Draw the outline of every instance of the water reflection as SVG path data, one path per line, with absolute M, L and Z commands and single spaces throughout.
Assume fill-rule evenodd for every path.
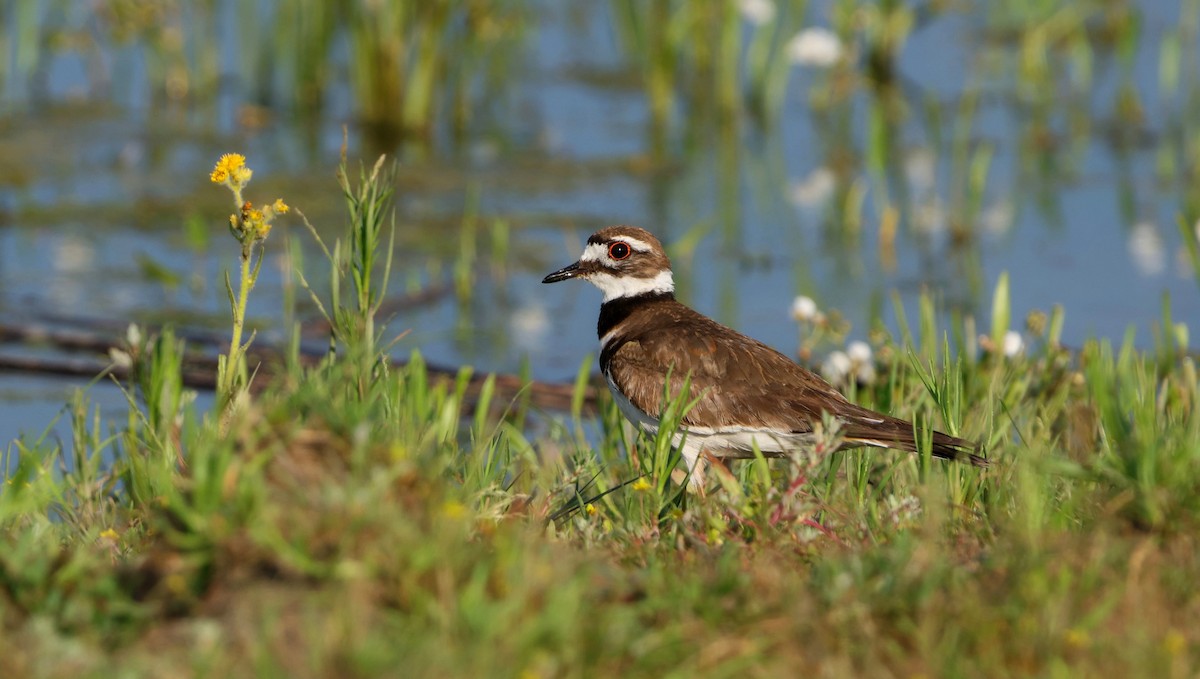
M 766 111 L 735 118 L 715 103 L 722 80 L 694 88 L 701 72 L 682 75 L 668 116 L 659 118 L 643 86 L 646 65 L 619 43 L 604 2 L 546 9 L 519 40 L 498 23 L 495 74 L 439 100 L 446 125 L 419 121 L 415 108 L 397 123 L 378 100 L 360 122 L 354 35 L 328 28 L 295 41 L 208 56 L 157 74 L 134 47 L 91 46 L 113 71 L 99 81 L 77 53 L 47 54 L 40 69 L 21 60 L 7 65 L 0 133 L 0 315 L 16 323 L 33 311 L 112 320 L 166 320 L 215 329 L 227 324 L 221 277 L 235 255 L 223 247 L 224 197 L 207 185 L 205 172 L 218 153 L 236 149 L 252 157 L 262 192 L 288 196 L 326 235 L 341 223 L 343 209 L 332 178 L 347 122 L 351 157 L 370 160 L 381 151 L 399 159 L 396 290 L 449 284 L 465 269 L 465 289 L 395 315 L 390 332 L 413 331 L 396 346 L 397 356 L 417 347 L 439 364 L 475 363 L 479 369 L 515 371 L 528 355 L 535 377 L 570 379 L 584 353 L 593 350 L 597 295 L 585 286 L 542 287 L 539 276 L 578 255 L 584 236 L 604 224 L 627 221 L 654 229 L 670 247 L 681 297 L 702 310 L 787 352 L 798 344 L 788 306 L 798 293 L 846 314 L 860 340 L 874 322 L 894 325 L 887 298 L 894 289 L 908 305 L 922 289 L 933 289 L 945 308 L 979 315 L 1001 270 L 1011 272 L 1014 316 L 1062 302 L 1068 312 L 1066 342 L 1154 323 L 1162 291 L 1170 292 L 1178 318 L 1200 318 L 1194 270 L 1175 225 L 1181 212 L 1194 222 L 1196 123 L 1183 105 L 1199 88 L 1194 67 L 1181 60 L 1173 80 L 1161 77 L 1156 37 L 1176 30 L 1175 9 L 1146 6 L 1134 55 L 1115 54 L 1102 35 L 1062 50 L 1011 28 L 1021 19 L 985 7 L 923 19 L 900 44 L 862 33 L 826 4 L 796 18 L 772 3 L 740 2 L 747 35 L 778 22 L 792 22 L 778 41 L 789 56 L 776 123 Z M 250 316 L 266 337 L 281 338 L 286 269 L 280 265 L 281 237 L 251 301 Z M 238 35 L 237 2 L 216 2 L 178 35 L 183 55 L 216 33 Z M 304 228 L 280 226 L 313 272 L 319 258 Z M 1131 9 L 1098 9 L 1094 25 L 1109 26 Z M 23 377 L 0 377 L 7 399 L 19 398 Z M 509 226 L 506 250 L 488 231 L 499 219 Z M 10 439 L 22 422 L 0 418 L 0 439 Z M 210 239 L 189 236 L 190 217 L 211 231 Z M 297 315 L 316 315 L 303 295 L 297 295 Z M 62 400 L 33 393 L 51 414 Z M 476 247 L 463 249 L 468 215 Z M 517 43 L 528 51 L 504 67 Z M 263 2 L 264 9 L 291 12 L 285 4 Z M 154 271 L 182 275 L 174 285 Z M 308 276 L 320 294 L 323 276 Z M 891 65 L 859 63 L 887 57 Z

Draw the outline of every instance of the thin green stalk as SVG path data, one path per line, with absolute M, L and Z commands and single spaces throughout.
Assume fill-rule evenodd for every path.
M 219 393 L 224 400 L 232 399 L 236 383 L 236 376 L 244 373 L 240 368 L 245 347 L 242 346 L 242 339 L 248 295 L 255 282 L 251 276 L 252 244 L 244 243 L 240 260 L 240 270 L 238 294 L 232 309 L 233 325 L 228 358 L 220 379 Z

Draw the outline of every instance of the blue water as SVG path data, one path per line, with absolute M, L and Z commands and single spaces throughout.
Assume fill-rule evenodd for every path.
M 595 317 L 601 295 L 584 284 L 540 285 L 542 275 L 574 260 L 590 230 L 607 223 L 638 223 L 673 245 L 698 230 L 704 234 L 692 252 L 674 251 L 679 295 L 702 311 L 788 353 L 797 348 L 797 328 L 788 313 L 795 294 L 806 294 L 853 321 L 853 338 L 864 338 L 873 307 L 895 328 L 889 295 L 897 290 L 912 314 L 919 291 L 929 289 L 945 307 L 974 313 L 986 330 L 993 284 L 1002 272 L 1010 272 L 1014 324 L 1030 311 L 1064 305 L 1068 345 L 1093 336 L 1120 338 L 1131 325 L 1147 347 L 1166 292 L 1178 321 L 1200 320 L 1197 282 L 1179 247 L 1180 188 L 1159 182 L 1156 161 L 1167 127 L 1178 123 L 1177 98 L 1158 91 L 1158 43 L 1178 19 L 1172 3 L 1144 4 L 1142 41 L 1130 67 L 1151 142 L 1121 146 L 1105 134 L 1121 70 L 1099 58 L 1088 105 L 1096 128 L 1078 147 L 1063 141 L 1060 171 L 1045 177 L 1029 171 L 1021 149 L 1028 120 L 1010 101 L 1004 70 L 989 67 L 978 15 L 947 15 L 912 35 L 899 60 L 914 113 L 900 129 L 895 162 L 923 218 L 900 224 L 894 269 L 880 256 L 878 181 L 860 165 L 855 176 L 865 187 L 862 234 L 854 241 L 832 236 L 830 198 L 797 205 L 798 185 L 815 194 L 833 142 L 809 105 L 810 92 L 828 76 L 817 68 L 794 68 L 781 122 L 766 133 L 747 119 L 725 137 L 715 128 L 688 129 L 677 120 L 665 168 L 652 165 L 647 109 L 641 88 L 597 84 L 579 73 L 627 74 L 603 3 L 546 4 L 527 40 L 526 55 L 506 97 L 462 143 L 440 138 L 430 150 L 386 149 L 402 158 L 397 289 L 445 277 L 458 249 L 457 220 L 473 195 L 482 214 L 481 251 L 492 217 L 507 218 L 513 231 L 507 262 L 482 260 L 471 299 L 451 297 L 391 320 L 392 331 L 410 330 L 396 354 L 418 347 L 431 361 L 511 372 L 527 357 L 537 378 L 570 380 L 584 355 L 595 350 Z M 0 323 L 17 323 L 47 314 L 113 322 L 173 320 L 193 327 L 227 328 L 221 272 L 234 264 L 235 246 L 223 230 L 229 197 L 207 183 L 206 173 L 221 152 L 242 151 L 257 174 L 249 194 L 264 202 L 281 195 L 330 234 L 341 210 L 333 180 L 343 123 L 353 122 L 337 87 L 327 117 L 304 125 L 277 111 L 262 128 L 241 128 L 238 107 L 250 96 L 234 82 L 214 101 L 160 110 L 136 76 L 145 69 L 129 47 L 104 55 L 131 78 L 101 90 L 91 89 L 86 59 L 70 52 L 47 56 L 45 91 L 34 97 L 10 62 L 0 103 L 0 155 L 26 159 L 0 176 Z M 954 200 L 955 164 L 933 146 L 918 109 L 931 99 L 942 104 L 942 135 L 949 139 L 957 100 L 971 83 L 985 90 L 970 137 L 994 150 L 982 201 L 980 239 L 964 249 L 952 243 L 944 216 Z M 0 442 L 41 431 L 81 381 L 0 373 Z M 269 259 L 249 310 L 263 341 L 281 338 L 284 236 L 309 243 L 303 227 L 294 222 L 273 234 Z M 871 97 L 861 93 L 848 108 L 855 147 L 864 154 Z M 182 225 L 193 214 L 213 224 L 210 244 L 191 248 Z M 174 288 L 148 278 L 136 263 L 140 255 L 180 275 Z M 112 388 L 93 392 L 106 416 L 121 420 L 125 399 Z M 351 125 L 351 157 L 372 156 L 362 132 Z M 809 21 L 827 25 L 828 3 L 814 3 Z M 307 244 L 310 280 L 321 277 L 315 250 Z M 1200 83 L 1184 81 L 1181 90 L 1194 96 Z

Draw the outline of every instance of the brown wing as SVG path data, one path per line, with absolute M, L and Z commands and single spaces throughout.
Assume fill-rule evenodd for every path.
M 718 323 L 682 305 L 676 305 L 641 329 L 632 328 L 621 344 L 613 349 L 608 375 L 628 398 L 654 416 L 661 412 L 664 382 L 669 380 L 671 395 L 679 394 L 689 371 L 674 364 L 677 356 L 687 356 L 692 367 L 690 399 L 699 399 L 683 420 L 685 425 L 717 428 L 739 426 L 795 433 L 809 433 L 825 411 L 841 420 L 846 446 L 871 445 L 914 451 L 918 449 L 912 423 L 853 404 L 826 381 L 770 347 Z M 932 452 L 937 457 L 966 460 L 979 466 L 987 462 L 976 455 L 978 444 L 933 431 Z
M 842 395 L 822 379 L 773 349 L 680 305 L 671 311 L 672 323 L 663 325 L 661 316 L 655 325 L 629 334 L 615 350 L 609 369 L 610 378 L 630 399 L 655 416 L 660 412 L 664 381 L 670 379 L 670 393 L 678 395 L 689 371 L 674 364 L 677 356 L 685 356 L 692 365 L 690 398 L 700 398 L 684 419 L 685 424 L 695 426 L 744 426 L 800 433 L 811 432 L 823 409 L 838 415 L 857 415 L 862 409 L 846 401 Z

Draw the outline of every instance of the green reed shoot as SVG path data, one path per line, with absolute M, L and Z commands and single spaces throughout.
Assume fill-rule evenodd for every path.
M 391 277 L 395 232 L 395 218 L 392 209 L 395 176 L 394 167 L 388 166 L 381 155 L 369 171 L 360 167 L 358 183 L 351 182 L 344 154 L 337 175 L 347 209 L 347 223 L 344 235 L 336 239 L 331 251 L 312 225 L 305 222 L 329 262 L 330 270 L 330 302 L 329 311 L 300 274 L 302 283 L 331 327 L 331 349 L 340 345 L 353 356 L 363 378 L 369 377 L 374 363 L 379 359 L 378 345 L 383 331 L 376 327 L 378 312 L 384 300 Z M 348 279 L 351 288 L 343 292 Z

